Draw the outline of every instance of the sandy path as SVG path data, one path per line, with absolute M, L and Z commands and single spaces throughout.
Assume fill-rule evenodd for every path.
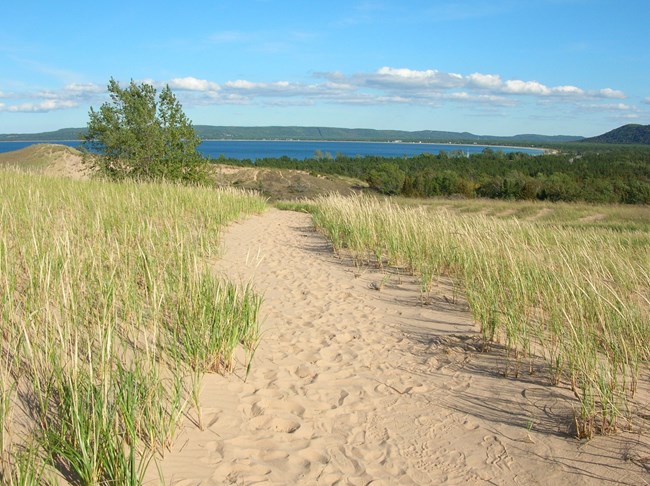
M 262 310 L 263 338 L 246 383 L 240 372 L 229 376 L 207 375 L 202 392 L 203 415 L 207 428 L 202 433 L 188 423 L 172 451 L 158 464 L 167 484 L 466 484 L 601 484 L 607 481 L 647 485 L 647 472 L 635 458 L 649 453 L 650 449 L 631 434 L 597 439 L 584 445 L 566 436 L 572 418 L 568 392 L 545 386 L 541 378 L 505 379 L 497 375 L 501 365 L 497 356 L 477 353 L 465 337 L 476 331 L 465 303 L 454 299 L 453 291 L 441 285 L 423 306 L 417 287 L 409 278 L 392 275 L 389 280 L 369 269 L 359 269 L 331 254 L 327 241 L 313 230 L 309 215 L 273 210 L 230 227 L 224 239 L 224 256 L 217 262 L 217 271 L 234 281 L 251 282 L 264 297 Z

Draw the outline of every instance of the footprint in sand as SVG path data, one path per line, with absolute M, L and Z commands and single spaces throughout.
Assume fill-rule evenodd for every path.
M 347 475 L 356 475 L 363 471 L 363 470 L 358 461 L 353 458 L 351 453 L 349 455 L 343 447 L 337 447 L 329 450 L 331 464 L 335 466 L 340 471 Z
M 326 464 L 329 462 L 329 458 L 322 452 L 317 449 L 311 447 L 306 449 L 298 450 L 296 453 L 297 456 L 307 461 L 311 464 Z
M 387 430 L 381 423 L 377 416 L 373 415 L 369 419 L 367 423 L 366 430 L 366 436 L 369 443 L 380 444 L 380 445 L 386 443 L 390 438 Z
M 505 447 L 498 437 L 493 435 L 489 435 L 484 437 L 481 445 L 485 451 L 486 455 L 486 463 L 489 465 L 494 466 L 501 470 L 505 469 L 510 471 L 513 460 L 509 455 Z
M 334 340 L 339 343 L 341 344 L 345 344 L 357 339 L 359 339 L 359 335 L 355 333 L 345 333 L 345 332 L 336 335 Z
M 294 375 L 301 379 L 305 379 L 309 382 L 311 382 L 318 376 L 316 367 L 310 364 L 300 364 L 294 371 Z
M 251 404 L 250 407 L 244 407 L 244 413 L 251 417 L 256 417 L 262 415 L 273 415 L 279 413 L 284 413 L 288 412 L 293 415 L 302 418 L 305 412 L 305 407 L 302 406 L 289 400 L 282 400 L 260 399 Z
M 215 441 L 210 441 L 205 444 L 204 448 L 208 453 L 207 460 L 204 462 L 211 463 L 215 461 L 219 461 L 223 459 L 223 443 Z
M 480 425 L 478 423 L 470 421 L 471 420 L 465 420 L 463 423 L 463 425 L 465 429 L 470 431 L 479 429 Z
M 248 424 L 251 429 L 256 430 L 269 430 L 277 432 L 290 434 L 299 429 L 301 425 L 299 421 L 289 418 L 278 417 L 266 415 L 261 415 L 251 419 Z

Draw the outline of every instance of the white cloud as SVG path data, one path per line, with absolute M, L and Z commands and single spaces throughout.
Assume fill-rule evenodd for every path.
M 502 87 L 503 83 L 500 76 L 498 75 L 476 73 L 472 73 L 467 78 L 469 87 L 475 87 L 479 89 L 487 89 L 494 90 L 498 89 Z
M 105 87 L 97 84 L 91 83 L 71 83 L 64 86 L 64 91 L 74 94 L 80 93 L 81 94 L 97 94 L 102 93 L 106 91 Z
M 17 105 L 10 105 L 8 106 L 4 105 L 0 106 L 0 110 L 10 112 L 28 112 L 32 113 L 39 112 L 47 112 L 57 110 L 73 108 L 78 106 L 78 102 L 67 100 L 48 100 L 38 103 L 24 103 Z
M 159 82 L 151 78 L 145 78 L 138 81 L 136 82 L 143 84 L 148 84 L 155 87 L 164 87 L 165 83 L 161 82 Z M 122 81 L 120 82 L 119 83 L 120 87 L 124 89 L 128 87 L 129 83 Z
M 190 102 L 196 104 L 234 104 L 253 103 L 282 106 L 293 105 L 309 105 L 319 101 L 341 104 L 371 105 L 392 104 L 410 104 L 424 106 L 438 106 L 444 103 L 460 103 L 499 107 L 512 107 L 527 99 L 535 100 L 546 105 L 558 103 L 574 103 L 584 109 L 596 109 L 611 111 L 613 107 L 595 104 L 589 108 L 584 103 L 589 100 L 625 97 L 622 92 L 609 88 L 590 90 L 571 85 L 548 86 L 536 80 L 504 79 L 498 74 L 485 74 L 476 72 L 466 75 L 430 69 L 422 70 L 384 66 L 372 72 L 345 74 L 338 71 L 313 73 L 318 82 L 308 83 L 284 81 L 260 82 L 241 79 L 227 81 L 219 85 L 215 82 L 188 77 L 173 79 L 171 87 L 199 92 L 194 95 L 204 98 L 192 98 Z
M 436 70 L 414 70 L 406 68 L 395 68 L 385 66 L 374 72 L 346 75 L 339 72 L 316 73 L 315 75 L 329 80 L 330 82 L 360 88 L 365 87 L 389 91 L 393 94 L 401 92 L 431 97 L 443 93 L 473 92 L 477 94 L 496 96 L 525 96 L 541 98 L 560 97 L 564 99 L 603 98 L 625 98 L 624 92 L 609 88 L 588 91 L 580 87 L 570 85 L 548 86 L 536 80 L 504 79 L 499 74 L 487 74 L 475 72 L 468 75 L 443 72 Z M 448 96 L 449 99 L 460 99 L 464 96 Z M 466 99 L 476 99 L 474 96 Z
M 192 91 L 218 91 L 220 88 L 217 83 L 206 80 L 196 78 L 192 77 L 185 77 L 181 78 L 174 78 L 169 81 L 170 88 L 174 89 Z
M 224 84 L 224 87 L 228 88 L 243 89 L 248 90 L 258 88 L 263 85 L 259 83 L 254 83 L 249 81 L 243 80 L 236 80 L 234 81 L 229 81 Z
M 508 80 L 504 82 L 503 93 L 519 94 L 540 95 L 545 96 L 551 94 L 551 90 L 546 86 L 536 81 Z
M 608 113 L 611 117 L 624 119 L 628 118 L 633 119 L 639 118 L 641 111 L 637 106 L 624 103 L 577 103 L 576 108 L 580 111 L 595 113 Z
M 650 104 L 650 97 L 646 97 L 645 99 L 644 97 L 643 103 L 648 104 Z
M 627 111 L 633 109 L 631 106 L 623 103 L 617 103 L 615 104 L 611 104 L 593 105 L 602 109 L 613 111 Z
M 223 84 L 223 89 L 224 93 L 237 93 L 244 96 L 259 97 L 269 96 L 273 97 L 278 96 L 286 96 L 290 97 L 301 96 L 318 96 L 332 90 L 328 83 L 316 84 L 292 83 L 287 81 L 265 82 L 253 82 L 245 80 L 236 80 L 234 81 L 229 81 Z
M 379 86 L 402 86 L 425 87 L 450 88 L 462 86 L 464 84 L 463 78 L 460 74 L 439 72 L 438 70 L 429 70 L 421 71 L 404 68 L 381 67 L 374 75 L 361 76 L 360 78 L 365 80 L 364 84 Z
M 586 92 L 582 89 L 574 86 L 566 85 L 568 86 L 560 86 L 552 88 L 553 95 L 554 94 L 566 96 L 574 96 L 579 97 L 583 96 Z
M 0 107 L 0 111 L 7 113 L 40 113 L 75 108 L 83 104 L 88 104 L 97 100 L 101 99 L 106 90 L 103 86 L 90 83 L 70 83 L 57 90 L 43 90 L 31 92 L 21 92 L 6 94 L 5 98 L 13 100 L 13 104 L 4 104 Z
M 597 91 L 593 94 L 597 97 L 608 98 L 617 98 L 621 99 L 626 98 L 626 95 L 621 91 L 609 88 L 605 88 Z
M 57 100 L 66 99 L 71 99 L 86 100 L 91 99 L 105 92 L 106 89 L 97 85 L 67 85 L 59 90 L 46 90 L 35 93 L 36 94 L 30 97 L 38 98 L 53 99 Z
M 356 89 L 354 85 L 349 83 L 341 83 L 333 81 L 328 81 L 322 85 L 325 87 L 331 90 L 339 90 L 341 91 L 352 90 Z
M 632 114 L 637 112 L 634 107 L 624 103 L 607 103 L 606 100 L 624 99 L 626 94 L 613 88 L 589 89 L 568 84 L 551 86 L 536 80 L 505 79 L 499 74 L 474 72 L 467 75 L 430 69 L 421 70 L 384 66 L 374 71 L 346 74 L 338 71 L 313 73 L 315 80 L 309 83 L 285 80 L 271 81 L 254 81 L 243 79 L 219 81 L 188 76 L 162 80 L 143 80 L 158 88 L 168 85 L 175 90 L 184 106 L 192 106 L 260 104 L 278 106 L 312 105 L 319 102 L 353 105 L 407 104 L 434 107 L 451 103 L 479 106 L 487 108 L 515 106 L 532 100 L 539 106 L 550 106 L 556 104 L 573 107 L 579 110 L 614 112 Z M 67 109 L 79 106 L 97 105 L 106 100 L 106 88 L 97 84 L 72 82 L 57 90 L 45 90 L 28 93 L 0 93 L 0 98 L 13 100 L 14 104 L 0 106 L 2 112 L 38 112 Z M 644 102 L 650 104 L 650 96 Z

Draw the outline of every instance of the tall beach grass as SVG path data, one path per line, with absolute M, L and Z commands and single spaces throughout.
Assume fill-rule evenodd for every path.
M 472 312 L 480 327 L 485 345 L 498 341 L 504 343 L 508 352 L 503 373 L 518 375 L 533 356 L 542 356 L 547 364 L 549 382 L 556 384 L 562 382 L 571 387 L 577 399 L 576 434 L 582 438 L 615 430 L 621 421 L 629 418 L 628 405 L 636 393 L 639 378 L 650 357 L 650 233 L 642 230 L 560 224 L 556 225 L 512 218 L 494 218 L 481 213 L 462 213 L 444 208 L 408 207 L 364 197 L 346 198 L 333 196 L 317 200 L 313 213 L 315 223 L 327 234 L 336 250 L 346 248 L 359 260 L 401 267 L 419 276 L 423 292 L 427 292 L 440 276 L 450 276 L 466 295 Z
M 170 448 L 182 416 L 187 413 L 202 373 L 231 369 L 236 346 L 253 350 L 258 338 L 257 311 L 261 301 L 251 288 L 241 288 L 216 278 L 206 262 L 218 255 L 220 228 L 243 215 L 263 211 L 266 203 L 255 194 L 160 184 L 109 183 L 100 181 L 83 182 L 4 171 L 0 176 L 0 327 L 3 362 L 0 374 L 0 444 L 1 448 L 0 477 L 4 484 L 38 484 L 62 478 L 73 484 L 139 484 L 150 462 Z

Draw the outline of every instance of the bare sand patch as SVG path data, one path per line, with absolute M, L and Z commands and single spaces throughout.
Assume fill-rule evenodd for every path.
M 332 254 L 329 243 L 313 229 L 309 214 L 273 210 L 232 226 L 224 237 L 224 252 L 214 270 L 234 281 L 250 282 L 265 296 L 261 311 L 263 335 L 249 375 L 206 375 L 201 397 L 206 430 L 200 432 L 189 418 L 173 449 L 158 463 L 166 484 L 521 484 L 648 484 L 649 440 L 637 430 L 581 442 L 571 437 L 573 397 L 568 389 L 547 386 L 542 375 L 522 373 L 518 379 L 501 377 L 499 352 L 479 353 L 477 332 L 465 301 L 443 282 L 423 300 L 414 278 L 397 274 L 385 275 L 371 268 L 360 268 Z M 150 467 L 151 484 L 158 484 L 156 467 Z

